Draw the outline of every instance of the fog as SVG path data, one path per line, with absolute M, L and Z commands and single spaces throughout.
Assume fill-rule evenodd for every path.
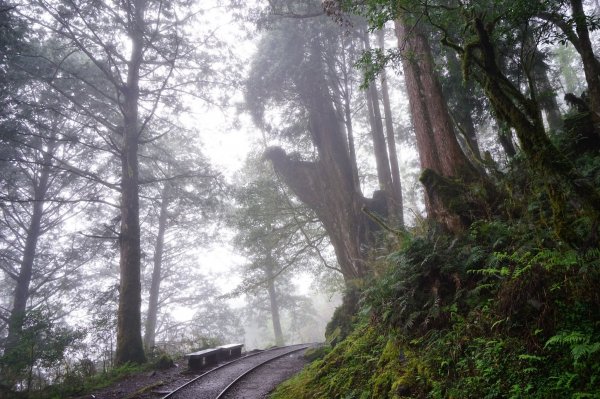
M 143 364 L 165 354 L 178 358 L 191 351 L 242 341 L 247 350 L 305 342 L 326 342 L 326 327 L 345 292 L 380 274 L 375 265 L 388 254 L 389 237 L 406 228 L 424 229 L 425 204 L 419 179 L 420 165 L 400 61 L 392 57 L 382 73 L 365 83 L 365 71 L 398 45 L 392 26 L 382 26 L 381 41 L 361 17 L 349 15 L 339 20 L 325 13 L 321 2 L 182 0 L 72 0 L 0 0 L 0 202 L 0 349 L 11 374 L 1 383 L 13 390 L 35 390 L 65 381 L 83 364 L 93 364 L 97 372 L 128 363 Z M 507 159 L 494 133 L 497 123 L 483 102 L 468 112 L 479 131 L 480 151 L 504 169 Z M 450 85 L 450 73 L 442 67 L 440 73 Z M 24 348 L 36 348 L 25 360 Z

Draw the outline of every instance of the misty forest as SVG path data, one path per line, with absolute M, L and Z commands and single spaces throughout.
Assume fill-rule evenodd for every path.
M 585 0 L 0 0 L 0 398 L 159 398 L 164 373 L 185 373 L 187 354 L 229 344 L 244 344 L 244 352 L 311 342 L 300 371 L 279 381 L 270 398 L 600 398 L 600 1 Z

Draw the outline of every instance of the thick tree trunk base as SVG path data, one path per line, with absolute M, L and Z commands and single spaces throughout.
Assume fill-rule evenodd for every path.
M 420 181 L 424 186 L 429 198 L 435 204 L 436 214 L 430 216 L 439 223 L 447 230 L 453 233 L 460 233 L 470 226 L 475 220 L 489 219 L 492 215 L 500 202 L 501 197 L 496 189 L 488 182 L 483 180 L 470 182 L 468 184 L 458 179 L 444 177 L 430 169 L 425 169 L 420 176 Z

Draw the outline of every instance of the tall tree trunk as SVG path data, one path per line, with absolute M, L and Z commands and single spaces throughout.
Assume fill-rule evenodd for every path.
M 478 173 L 463 153 L 457 141 L 440 85 L 435 74 L 431 52 L 427 39 L 418 26 L 407 28 L 402 20 L 395 20 L 395 27 L 401 53 L 406 86 L 410 105 L 413 124 L 415 130 L 420 161 L 422 169 L 431 171 L 440 176 L 458 178 L 469 181 L 478 179 Z M 424 182 L 426 190 L 426 207 L 428 215 L 451 231 L 461 231 L 465 227 L 459 216 L 450 210 L 439 192 L 430 184 Z
M 453 90 L 454 93 L 448 95 L 452 95 L 455 97 L 456 105 L 452 112 L 454 116 L 454 121 L 458 128 L 466 143 L 468 154 L 477 162 L 482 163 L 481 152 L 473 119 L 474 102 L 476 101 L 472 93 L 473 89 L 471 82 L 465 82 L 466 87 L 462 87 L 457 90 Z M 447 66 L 450 72 L 451 79 L 463 79 L 462 72 L 462 67 L 460 61 L 454 51 L 451 50 L 447 52 Z
M 349 96 L 348 93 L 348 82 L 340 80 L 336 78 L 331 78 L 331 83 L 333 95 L 333 99 L 339 120 L 342 121 L 346 132 L 345 138 L 345 142 L 350 158 L 353 178 L 357 187 L 359 184 L 359 179 L 353 130 Z M 345 76 L 340 79 L 347 79 L 346 73 Z M 335 73 L 333 70 L 330 74 Z M 342 85 L 344 86 L 342 90 Z
M 378 178 L 379 188 L 385 192 L 386 204 L 386 211 L 384 215 L 380 215 L 386 217 L 397 213 L 397 209 L 394 208 L 394 190 L 386 142 L 384 134 L 381 112 L 379 104 L 379 97 L 376 82 L 371 82 L 365 94 L 371 131 Z M 371 50 L 368 32 L 365 28 L 363 31 L 363 41 L 366 52 Z
M 360 181 L 358 171 L 357 159 L 354 139 L 354 135 L 352 121 L 351 109 L 349 96 L 345 94 L 344 103 L 344 122 L 345 122 L 350 159 L 352 171 L 352 176 L 356 186 L 360 188 Z
M 51 163 L 54 153 L 56 143 L 52 140 L 42 158 L 42 164 L 39 176 L 33 176 L 34 185 L 33 206 L 31 217 L 27 230 L 25 244 L 21 261 L 15 289 L 13 297 L 13 306 L 9 317 L 8 328 L 8 333 L 5 348 L 5 354 L 10 352 L 16 348 L 22 331 L 24 319 L 26 315 L 27 302 L 30 295 L 30 286 L 33 275 L 33 267 L 35 262 L 37 245 L 42 232 L 41 228 L 41 224 L 44 212 L 44 208 L 50 175 Z
M 155 345 L 155 339 L 158 308 L 158 303 L 160 291 L 160 286 L 162 279 L 162 265 L 164 249 L 164 239 L 167 228 L 168 208 L 170 202 L 169 197 L 169 183 L 165 182 L 161 195 L 161 205 L 159 215 L 157 236 L 155 245 L 153 270 L 149 298 L 148 312 L 145 325 L 144 344 L 146 350 L 151 350 Z
M 134 13 L 130 35 L 132 47 L 128 70 L 126 86 L 123 91 L 124 102 L 123 107 L 123 147 L 121 151 L 122 172 L 121 183 L 120 277 L 119 300 L 117 323 L 117 345 L 115 357 L 115 364 L 120 365 L 130 362 L 139 364 L 146 361 L 141 334 L 141 295 L 140 266 L 141 250 L 140 246 L 138 153 L 139 139 L 138 113 L 139 91 L 139 71 L 142 60 L 144 39 L 144 19 L 145 0 L 134 0 Z
M 555 91 L 548 76 L 549 68 L 546 62 L 545 55 L 539 50 L 537 41 L 534 37 L 532 30 L 527 24 L 522 27 L 523 35 L 523 45 L 525 49 L 524 53 L 527 55 L 523 61 L 525 68 L 530 70 L 526 73 L 528 78 L 532 79 L 529 85 L 534 92 L 531 97 L 535 99 L 540 105 L 541 110 L 545 112 L 548 128 L 551 130 L 557 130 L 563 127 L 562 119 L 556 98 Z
M 537 70 L 535 74 L 538 92 L 538 99 L 545 114 L 549 129 L 555 131 L 562 128 L 563 123 L 558 104 L 556 100 L 555 91 L 548 77 L 548 70 L 546 68 Z
M 389 93 L 386 70 L 383 68 L 380 74 L 381 89 L 385 120 L 386 134 L 393 188 L 392 197 L 393 201 L 392 205 L 393 213 L 400 228 L 404 226 L 402 189 L 399 167 L 398 154 L 397 156 L 396 144 Z M 385 48 L 384 39 L 384 30 L 378 31 L 378 44 L 382 52 Z
M 385 137 L 384 135 L 381 114 L 378 97 L 378 91 L 373 81 L 365 93 L 365 98 L 368 109 L 371 135 L 372 139 L 376 164 L 378 181 L 380 189 L 385 191 L 388 196 L 393 192 L 393 187 Z
M 588 91 L 590 102 L 590 108 L 592 111 L 592 117 L 596 122 L 600 121 L 600 65 L 594 53 L 590 38 L 585 14 L 583 9 L 582 0 L 571 0 L 571 6 L 573 18 L 575 22 L 575 28 L 579 41 L 579 50 L 583 63 L 585 76 L 588 87 Z
M 284 346 L 284 340 L 281 325 L 280 317 L 278 300 L 276 291 L 275 286 L 275 278 L 273 272 L 273 259 L 269 256 L 267 260 L 266 270 L 267 274 L 267 288 L 269 297 L 272 320 L 273 327 L 275 339 L 275 344 L 278 346 Z
M 347 137 L 349 154 L 352 171 L 352 176 L 356 187 L 360 187 L 360 185 L 354 137 L 352 119 L 351 98 L 350 91 L 349 76 L 347 67 L 346 52 L 342 42 L 342 60 L 343 64 L 342 68 L 343 94 L 342 92 L 344 113 L 344 121 L 346 128 Z

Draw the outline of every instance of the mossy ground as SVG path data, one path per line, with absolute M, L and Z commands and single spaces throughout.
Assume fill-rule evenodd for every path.
M 371 282 L 362 292 L 361 308 L 354 317 L 354 329 L 323 358 L 315 361 L 296 377 L 280 386 L 273 395 L 274 399 L 327 398 L 478 398 L 600 398 L 600 256 L 598 249 L 576 250 L 556 240 L 551 230 L 538 229 L 526 223 L 476 222 L 463 237 L 438 234 L 415 238 L 404 248 L 387 256 L 388 272 Z

